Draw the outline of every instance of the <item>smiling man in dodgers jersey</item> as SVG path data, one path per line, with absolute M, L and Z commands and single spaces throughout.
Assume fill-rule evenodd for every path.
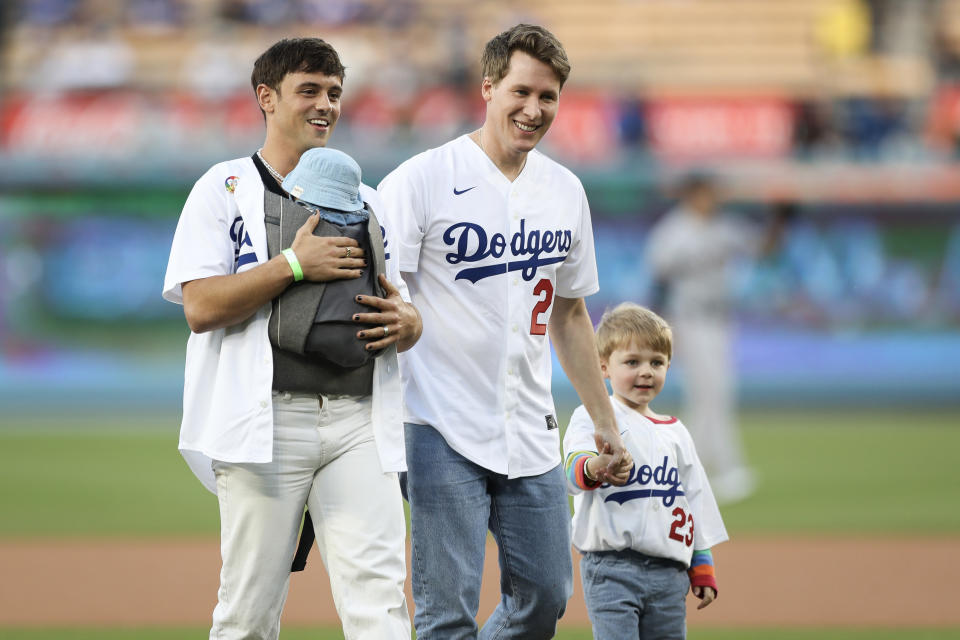
M 572 173 L 533 149 L 556 117 L 561 88 L 571 70 L 561 43 L 541 26 L 518 25 L 490 40 L 482 56 L 485 122 L 479 130 L 410 159 L 385 178 L 378 189 L 391 213 L 404 279 L 423 318 L 423 334 L 417 347 L 402 355 L 408 471 L 406 489 L 411 508 L 414 621 L 419 640 L 475 638 L 484 550 L 488 528 L 498 542 L 502 599 L 479 633 L 482 638 L 552 638 L 572 588 L 568 504 L 559 454 L 558 430 L 550 388 L 551 364 L 547 328 L 562 365 L 595 423 L 598 450 L 614 454 L 601 476 L 621 485 L 632 462 L 623 446 L 600 373 L 592 325 L 582 298 L 599 290 L 590 217 L 583 186 Z

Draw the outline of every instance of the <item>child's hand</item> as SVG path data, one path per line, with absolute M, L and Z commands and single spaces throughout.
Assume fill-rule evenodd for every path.
M 606 482 L 618 486 L 625 484 L 628 475 L 621 473 L 624 468 L 628 473 L 633 465 L 632 457 L 624 445 L 622 439 L 615 430 L 612 436 L 607 436 L 597 432 L 594 437 L 599 455 L 609 454 L 605 459 L 604 467 L 594 476 L 601 482 Z
M 632 464 L 632 460 L 627 467 L 622 459 L 619 465 L 614 467 L 611 472 L 610 465 L 614 460 L 615 456 L 608 451 L 597 455 L 587 460 L 586 464 L 587 466 L 586 470 L 589 476 L 602 483 L 609 483 L 617 486 L 621 486 L 627 482 Z
M 589 474 L 601 483 L 608 483 L 615 486 L 623 486 L 627 481 L 634 462 L 627 451 L 618 460 L 609 443 L 604 443 L 599 453 L 587 463 Z
M 692 589 L 693 595 L 702 601 L 697 608 L 699 610 L 705 608 L 715 600 L 716 596 L 716 592 L 712 587 L 706 586 L 694 586 Z
M 619 465 L 615 466 L 611 469 L 609 465 L 613 459 L 613 456 L 608 455 L 604 461 L 604 466 L 600 468 L 604 474 L 604 481 L 615 486 L 622 486 L 626 484 L 629 478 L 630 472 L 633 466 L 632 460 L 625 460 L 621 459 Z
M 634 466 L 632 458 L 628 456 L 620 459 L 619 465 L 606 469 L 607 481 L 616 486 L 622 486 L 627 483 L 630 473 Z

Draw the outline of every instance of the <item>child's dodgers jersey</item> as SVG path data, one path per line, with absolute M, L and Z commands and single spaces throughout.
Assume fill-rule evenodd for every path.
M 707 549 L 729 538 L 704 470 L 687 429 L 679 420 L 655 421 L 611 398 L 623 439 L 634 460 L 628 482 L 622 488 L 605 484 L 598 489 L 584 491 L 567 482 L 574 496 L 573 545 L 582 552 L 632 549 L 650 556 L 673 559 L 689 567 L 693 551 Z M 563 442 L 564 456 L 576 451 L 595 451 L 594 426 L 582 405 L 573 414 Z

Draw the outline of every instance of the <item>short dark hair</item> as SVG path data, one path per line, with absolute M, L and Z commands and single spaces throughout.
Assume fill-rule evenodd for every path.
M 336 76 L 343 82 L 345 69 L 335 49 L 327 42 L 319 38 L 289 38 L 278 41 L 268 49 L 255 61 L 251 78 L 251 83 L 255 93 L 258 86 L 262 84 L 278 91 L 283 78 L 288 74 L 300 72 L 311 73 L 321 73 L 328 76 Z
M 508 73 L 510 59 L 514 51 L 520 51 L 550 66 L 556 75 L 562 88 L 570 73 L 571 67 L 563 46 L 553 34 L 541 26 L 526 24 L 519 24 L 493 37 L 486 45 L 481 58 L 481 70 L 484 78 L 489 78 L 493 84 L 499 83 Z

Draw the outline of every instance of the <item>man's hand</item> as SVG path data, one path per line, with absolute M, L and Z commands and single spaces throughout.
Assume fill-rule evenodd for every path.
M 358 331 L 357 338 L 369 340 L 367 350 L 377 350 L 397 342 L 398 351 L 405 351 L 414 345 L 422 333 L 422 321 L 419 313 L 413 305 L 404 301 L 398 290 L 382 273 L 378 279 L 386 294 L 385 298 L 370 296 L 358 296 L 357 301 L 374 308 L 376 312 L 356 314 L 352 318 L 357 324 L 380 325 Z
M 613 460 L 614 456 L 610 452 L 611 448 L 609 444 L 605 444 L 605 449 L 600 451 L 597 456 L 589 458 L 585 463 L 585 467 L 588 477 L 592 477 L 598 481 L 605 482 L 618 486 L 624 485 L 629 478 L 630 468 L 622 465 L 611 474 L 607 468 Z M 605 475 L 601 479 L 601 472 Z
M 696 609 L 700 610 L 706 607 L 716 599 L 717 592 L 712 587 L 706 586 L 695 586 L 691 588 L 694 596 L 702 600 Z
M 313 236 L 313 232 L 320 221 L 319 214 L 312 214 L 298 230 L 291 246 L 303 271 L 305 280 L 321 282 L 342 279 L 354 279 L 362 276 L 362 269 L 367 266 L 364 253 L 355 239 L 344 237 Z
M 610 454 L 609 463 L 603 468 L 599 469 L 596 475 L 597 479 L 615 486 L 623 486 L 626 482 L 633 464 L 632 457 L 624 445 L 619 433 L 615 429 L 597 430 L 594 436 L 598 454 Z
M 634 464 L 620 436 L 611 402 L 603 381 L 593 326 L 582 298 L 569 298 L 554 296 L 554 310 L 550 317 L 548 330 L 557 358 L 574 387 L 595 426 L 595 440 L 597 453 L 609 452 L 612 456 L 611 462 L 599 472 L 597 479 L 620 487 L 626 482 L 621 480 Z

